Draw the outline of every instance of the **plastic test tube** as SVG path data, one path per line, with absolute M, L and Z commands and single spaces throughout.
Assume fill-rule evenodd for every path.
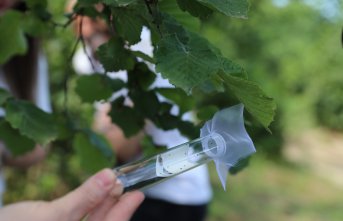
M 143 189 L 171 178 L 172 177 L 187 171 L 191 169 L 211 161 L 214 157 L 223 155 L 226 151 L 226 145 L 225 141 L 221 135 L 217 133 L 213 133 L 209 135 L 201 138 L 199 138 L 177 146 L 157 155 L 121 166 L 113 169 L 113 170 L 117 177 L 123 184 L 125 192 L 139 189 Z

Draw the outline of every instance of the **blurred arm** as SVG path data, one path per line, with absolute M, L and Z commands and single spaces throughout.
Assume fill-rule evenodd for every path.
M 1 143 L 0 146 L 0 153 L 4 165 L 9 166 L 21 168 L 26 168 L 31 166 L 41 161 L 45 158 L 46 154 L 46 151 L 40 145 L 36 145 L 36 147 L 31 151 L 21 156 L 17 156 L 17 157 L 12 156 L 10 152 L 6 150 L 6 149 Z
M 110 104 L 102 104 L 97 108 L 97 112 L 95 116 L 94 123 L 94 130 L 104 135 L 108 140 L 113 148 L 114 152 L 116 153 L 117 157 L 120 162 L 127 162 L 131 160 L 135 157 L 140 153 L 140 143 L 144 136 L 144 132 L 140 132 L 136 135 L 129 138 L 126 138 L 121 128 L 111 122 L 111 118 L 107 114 L 110 109 Z

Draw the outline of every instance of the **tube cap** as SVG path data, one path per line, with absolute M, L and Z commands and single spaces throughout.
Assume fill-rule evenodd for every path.
M 214 135 L 214 138 L 218 134 L 222 137 L 220 143 L 225 142 L 225 149 L 221 144 L 216 154 L 208 155 L 215 161 L 216 169 L 224 190 L 226 189 L 226 183 L 228 171 L 229 169 L 243 159 L 256 152 L 254 145 L 246 130 L 244 126 L 243 112 L 244 108 L 244 104 L 239 104 L 228 108 L 224 109 L 216 113 L 212 119 L 206 122 L 204 126 L 200 129 L 200 138 L 210 135 Z M 203 145 L 204 150 L 209 149 L 208 145 L 210 145 L 209 142 L 204 142 Z

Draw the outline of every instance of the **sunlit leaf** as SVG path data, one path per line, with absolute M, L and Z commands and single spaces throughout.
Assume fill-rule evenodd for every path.
M 203 82 L 217 72 L 220 64 L 217 56 L 211 49 L 208 42 L 204 39 L 191 33 L 190 39 L 187 45 L 183 44 L 176 35 L 165 36 L 160 42 L 156 54 L 157 65 L 156 66 L 157 71 L 161 72 L 163 76 L 168 79 L 174 85 L 183 89 L 188 93 L 191 93 L 192 88 Z
M 276 108 L 276 104 L 274 100 L 266 95 L 256 83 L 240 78 L 229 75 L 228 74 L 220 73 L 220 77 L 224 80 L 224 82 L 235 95 L 244 105 L 247 111 L 251 113 L 267 130 L 274 117 Z

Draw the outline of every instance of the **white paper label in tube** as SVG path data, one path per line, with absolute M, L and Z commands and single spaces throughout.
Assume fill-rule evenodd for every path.
M 159 154 L 157 158 L 156 167 L 156 175 L 160 177 L 166 177 L 175 175 L 179 173 L 187 170 L 197 165 L 197 163 L 194 163 L 189 160 L 189 146 L 190 145 L 186 144 L 184 145 L 179 147 L 162 154 Z

